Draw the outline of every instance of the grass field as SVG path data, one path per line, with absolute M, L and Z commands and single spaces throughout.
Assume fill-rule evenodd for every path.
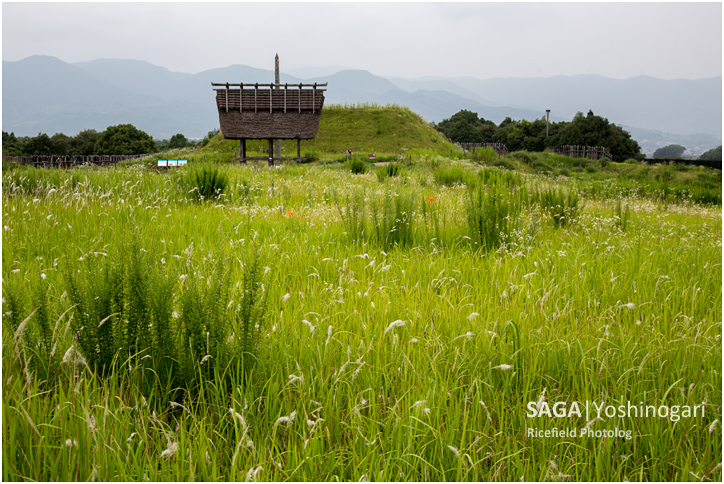
M 228 182 L 221 198 L 194 201 L 182 171 L 159 174 L 139 166 L 116 170 L 41 171 L 20 169 L 3 172 L 3 478 L 7 480 L 521 480 L 721 480 L 721 207 L 651 196 L 597 197 L 580 181 L 506 172 L 464 162 L 419 162 L 380 182 L 374 171 L 355 176 L 342 164 L 288 166 L 282 169 L 217 166 Z M 704 406 L 697 416 L 677 419 L 654 417 L 529 417 L 528 402 L 621 405 L 631 400 L 635 405 Z M 631 437 L 529 437 L 527 428 L 544 429 L 631 430 Z M 434 173 L 453 166 L 462 166 L 469 188 Z M 239 344 L 250 324 L 260 326 L 252 345 Z M 172 367 L 160 355 L 165 343 L 177 361 Z M 124 344 L 137 315 L 137 324 L 134 343 Z M 106 326 L 115 339 L 103 349 Z M 243 308 L 265 309 L 250 319 Z M 115 273 L 121 287 L 106 284 Z
M 308 147 L 321 154 L 318 162 L 278 169 L 217 163 L 235 147 L 217 137 L 204 151 L 179 153 L 192 160 L 188 167 L 159 172 L 143 163 L 112 169 L 43 170 L 19 167 L 3 169 L 3 375 L 3 480 L 183 480 L 446 481 L 450 480 L 609 481 L 722 481 L 722 243 L 721 172 L 701 168 L 610 163 L 591 166 L 549 153 L 467 157 L 456 148 L 415 145 L 418 134 L 406 141 L 409 149 L 366 147 L 399 163 L 354 172 L 336 147 Z

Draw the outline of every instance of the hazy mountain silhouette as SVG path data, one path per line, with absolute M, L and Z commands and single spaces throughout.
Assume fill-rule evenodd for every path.
M 576 112 L 589 110 L 627 128 L 645 149 L 654 149 L 667 140 L 692 148 L 687 141 L 711 148 L 721 144 L 722 116 L 722 77 L 694 80 L 664 80 L 643 76 L 622 80 L 595 75 L 488 79 L 428 77 L 415 79 L 384 78 L 363 70 L 346 69 L 324 76 L 303 78 L 281 73 L 281 83 L 328 82 L 325 102 L 395 104 L 408 106 L 429 121 L 439 122 L 462 109 L 468 109 L 498 124 L 506 117 L 531 120 L 544 117 L 546 109 L 551 109 L 551 120 L 568 122 Z M 236 64 L 195 74 L 175 72 L 146 62 L 134 60 L 103 59 L 71 64 L 49 56 L 33 56 L 20 61 L 3 62 L 3 130 L 21 136 L 33 136 L 40 132 L 74 134 L 89 127 L 101 131 L 112 124 L 131 123 L 160 140 L 181 132 L 189 138 L 199 138 L 219 125 L 211 82 L 271 83 L 275 77 L 273 71 Z M 331 72 L 334 67 L 324 68 L 295 69 L 297 73 Z

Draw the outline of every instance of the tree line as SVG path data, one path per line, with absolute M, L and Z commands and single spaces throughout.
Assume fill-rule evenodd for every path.
M 154 140 L 150 135 L 130 124 L 114 125 L 101 132 L 91 129 L 84 130 L 72 137 L 59 132 L 50 137 L 45 133 L 40 133 L 34 137 L 17 137 L 12 133 L 2 132 L 2 155 L 7 156 L 45 156 L 54 155 L 58 156 L 73 155 L 89 156 L 94 155 L 129 155 L 159 152 L 166 150 L 196 146 L 198 144 L 188 140 L 183 134 L 176 134 L 168 140 Z M 204 138 L 203 147 L 211 136 Z
M 603 146 L 614 156 L 623 157 L 642 158 L 640 146 L 627 131 L 590 111 L 585 116 L 579 111 L 570 122 L 549 122 L 549 133 L 546 137 L 546 122 L 545 117 L 531 121 L 526 120 L 516 121 L 508 117 L 498 125 L 491 121 L 478 117 L 477 113 L 466 110 L 461 110 L 450 118 L 444 119 L 434 127 L 454 142 L 489 143 L 504 143 L 510 151 L 524 150 L 534 152 L 543 151 L 547 148 L 552 149 L 565 145 Z

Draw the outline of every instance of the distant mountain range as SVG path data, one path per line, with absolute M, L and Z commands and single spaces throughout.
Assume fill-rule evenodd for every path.
M 406 105 L 430 122 L 438 122 L 465 108 L 497 124 L 507 117 L 517 120 L 542 118 L 550 108 L 552 121 L 570 121 L 576 112 L 592 111 L 627 129 L 647 153 L 670 143 L 682 144 L 695 154 L 722 144 L 722 77 L 696 80 L 664 80 L 643 76 L 622 80 L 595 75 L 563 76 L 544 78 L 500 78 L 484 80 L 469 78 L 384 78 L 362 70 L 330 68 L 300 68 L 293 71 L 304 78 L 281 73 L 281 83 L 327 82 L 326 103 L 369 103 Z M 33 56 L 20 61 L 3 61 L 2 86 L 2 130 L 21 136 L 34 136 L 40 132 L 74 134 L 85 129 L 102 130 L 111 125 L 130 123 L 159 139 L 167 139 L 178 132 L 192 138 L 200 138 L 219 125 L 211 82 L 269 83 L 273 81 L 274 71 L 236 65 L 191 74 L 175 72 L 146 62 L 133 60 L 103 59 L 71 64 L 50 56 Z

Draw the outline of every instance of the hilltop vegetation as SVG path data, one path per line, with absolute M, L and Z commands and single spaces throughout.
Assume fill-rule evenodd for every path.
M 352 105 L 332 105 L 325 106 L 320 118 L 319 130 L 315 139 L 302 141 L 301 146 L 303 152 L 319 155 L 324 154 L 341 154 L 349 149 L 361 153 L 389 154 L 422 153 L 426 152 L 442 154 L 461 153 L 460 148 L 454 145 L 417 114 L 405 107 L 368 104 Z M 233 153 L 239 146 L 239 142 L 234 140 L 225 140 L 219 132 L 201 151 L 202 153 L 215 152 Z M 247 150 L 259 154 L 267 153 L 267 141 L 247 141 Z M 282 140 L 282 151 L 285 156 L 296 156 L 296 142 L 292 140 Z
M 564 145 L 602 146 L 608 149 L 614 157 L 640 157 L 640 147 L 627 131 L 590 111 L 585 116 L 579 111 L 570 122 L 550 122 L 547 137 L 545 117 L 530 122 L 526 120 L 517 121 L 507 118 L 497 126 L 491 121 L 478 117 L 477 113 L 461 110 L 450 118 L 440 122 L 435 127 L 455 142 L 482 143 L 503 143 L 512 151 L 524 150 L 529 151 L 542 151 Z

